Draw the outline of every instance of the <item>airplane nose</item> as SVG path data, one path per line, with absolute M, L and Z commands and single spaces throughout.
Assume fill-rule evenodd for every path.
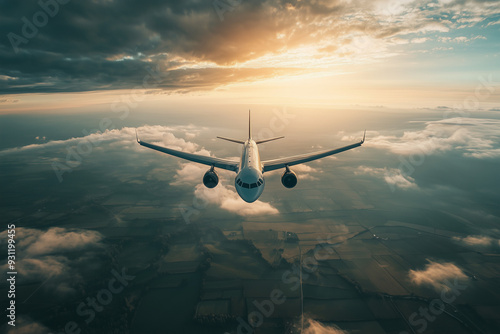
M 248 203 L 252 203 L 256 201 L 259 198 L 259 194 L 257 193 L 254 195 L 247 194 L 241 195 L 241 197 L 244 201 Z
M 236 189 L 239 195 L 244 201 L 248 203 L 252 203 L 256 201 L 261 195 L 262 194 L 264 189 L 264 185 L 263 184 L 257 188 L 250 189 L 244 188 L 236 184 Z
M 257 169 L 253 168 L 246 168 L 239 173 L 235 179 L 235 186 L 237 191 L 239 195 L 245 202 L 249 203 L 253 203 L 259 198 L 262 193 L 264 189 L 264 180 L 262 174 Z

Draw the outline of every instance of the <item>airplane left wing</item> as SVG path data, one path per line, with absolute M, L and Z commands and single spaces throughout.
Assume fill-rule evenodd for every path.
M 142 141 L 137 137 L 137 142 L 141 145 L 157 151 L 158 151 L 174 156 L 187 160 L 206 165 L 237 172 L 239 168 L 239 161 L 235 161 L 231 160 L 212 157 L 189 153 L 172 149 L 167 148 Z
M 287 167 L 304 163 L 312 161 L 343 152 L 354 148 L 359 147 L 364 143 L 365 139 L 365 134 L 360 142 L 339 148 L 336 149 L 295 156 L 264 161 L 262 162 L 263 166 L 263 172 L 266 172 Z

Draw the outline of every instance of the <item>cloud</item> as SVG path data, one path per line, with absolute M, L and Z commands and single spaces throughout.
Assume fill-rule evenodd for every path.
M 36 229 L 19 227 L 16 230 L 16 244 L 21 253 L 28 256 L 40 256 L 59 253 L 66 253 L 72 251 L 78 251 L 92 247 L 99 246 L 103 237 L 99 232 L 90 230 L 69 229 L 56 227 L 51 228 L 45 231 Z M 2 240 L 7 240 L 7 229 L 0 234 Z
M 329 68 L 342 62 L 372 62 L 399 54 L 389 49 L 393 38 L 404 38 L 419 42 L 436 34 L 445 34 L 451 30 L 474 26 L 500 13 L 500 5 L 494 1 L 471 1 L 466 0 L 432 3 L 425 1 L 366 0 L 348 1 L 308 1 L 250 0 L 233 2 L 229 11 L 219 14 L 212 1 L 185 0 L 149 1 L 139 4 L 124 0 L 71 2 L 59 6 L 58 14 L 49 18 L 49 23 L 39 29 L 37 34 L 16 47 L 20 50 L 16 54 L 7 36 L 12 33 L 22 36 L 23 17 L 30 18 L 41 9 L 37 0 L 27 0 L 22 2 L 0 2 L 0 32 L 4 38 L 0 44 L 0 93 L 52 92 L 134 88 L 153 78 L 147 87 L 176 92 L 213 89 L 227 84 L 285 76 L 299 75 Z M 159 72 L 151 77 L 151 68 L 160 68 Z
M 454 240 L 458 242 L 463 243 L 469 246 L 478 246 L 483 247 L 496 246 L 500 246 L 500 240 L 492 238 L 492 237 L 481 235 L 471 235 L 464 238 L 460 237 L 453 237 L 453 241 Z
M 293 171 L 297 173 L 298 174 L 298 178 L 302 180 L 319 180 L 318 176 L 311 175 L 314 174 L 322 173 L 322 170 L 318 168 L 314 168 L 308 165 L 302 164 L 300 165 L 293 166 Z
M 496 158 L 500 157 L 500 147 L 497 146 L 500 141 L 500 120 L 480 118 L 451 118 L 438 121 L 429 121 L 423 130 L 409 131 L 405 131 L 402 136 L 386 135 L 377 135 L 366 141 L 365 145 L 371 147 L 387 150 L 393 153 L 403 155 L 430 155 L 454 150 L 461 151 L 464 156 L 481 159 L 488 158 Z M 351 137 L 345 136 L 343 141 Z
M 308 319 L 305 319 L 305 325 L 304 334 L 348 334 L 348 332 L 343 330 L 338 327 L 334 325 L 330 325 L 328 326 L 321 323 L 310 318 L 306 318 Z
M 291 170 L 295 172 L 300 180 L 319 180 L 319 178 L 312 174 L 319 174 L 323 172 L 320 168 L 315 168 L 305 164 L 299 164 L 301 165 L 296 165 L 291 167 Z M 281 170 L 273 170 L 275 171 L 268 172 L 264 175 L 272 175 L 277 174 L 275 175 L 280 175 L 285 171 Z M 328 157 L 331 158 L 337 158 L 335 157 Z
M 43 281 L 44 289 L 57 292 L 59 296 L 75 293 L 75 287 L 82 283 L 82 277 L 76 268 L 82 264 L 87 265 L 89 261 L 95 263 L 96 261 L 94 257 L 97 251 L 102 251 L 103 246 L 101 242 L 103 238 L 100 232 L 75 229 L 68 229 L 56 227 L 46 230 L 18 227 L 16 231 L 16 243 L 18 255 L 16 262 L 16 267 L 20 281 Z M 0 233 L 0 246 L 5 247 L 7 230 Z M 72 252 L 83 252 L 81 256 L 76 258 L 71 255 Z M 1 266 L 3 270 L 7 271 L 7 263 Z
M 400 169 L 392 168 L 377 168 L 364 166 L 360 166 L 354 171 L 355 175 L 368 175 L 375 176 L 382 179 L 389 185 L 393 188 L 395 187 L 406 190 L 411 189 L 418 189 L 415 179 L 409 176 L 404 174 Z
M 201 202 L 218 205 L 220 208 L 239 215 L 242 216 L 270 215 L 279 213 L 278 210 L 268 203 L 258 200 L 252 203 L 247 203 L 241 199 L 232 186 L 226 186 L 220 183 L 216 188 L 210 189 L 207 188 L 202 184 L 197 185 L 195 191 L 195 195 L 199 200 Z
M 49 329 L 40 323 L 33 320 L 29 317 L 25 315 L 18 315 L 16 321 L 16 327 L 7 326 L 8 329 L 4 332 L 7 334 L 47 334 L 51 332 Z
M 23 228 L 18 228 L 16 231 L 16 237 L 18 240 L 18 244 L 28 256 L 38 256 L 59 253 L 64 253 L 72 251 L 79 251 L 89 247 L 99 245 L 103 237 L 99 232 L 90 230 L 68 230 L 64 228 L 54 227 L 46 231 Z
M 184 126 L 174 126 L 146 125 L 137 128 L 127 127 L 119 129 L 106 130 L 103 132 L 98 131 L 81 137 L 75 137 L 63 140 L 50 140 L 46 142 L 38 144 L 33 144 L 1 150 L 0 155 L 3 155 L 33 150 L 50 150 L 68 147 L 75 147 L 83 143 L 90 143 L 95 147 L 99 146 L 105 143 L 112 143 L 116 145 L 131 145 L 137 150 L 141 148 L 135 143 L 136 130 L 142 140 L 151 141 L 159 145 L 163 145 L 174 149 L 183 150 L 190 153 L 195 153 L 209 156 L 209 152 L 201 148 L 195 143 L 187 141 L 175 134 L 181 135 L 187 131 L 192 132 L 202 131 L 205 128 L 199 128 L 192 125 Z
M 412 282 L 417 285 L 425 285 L 433 287 L 439 291 L 443 289 L 448 290 L 450 285 L 456 280 L 465 280 L 468 278 L 461 269 L 452 263 L 439 263 L 428 260 L 428 263 L 423 270 L 409 270 L 409 277 Z
M 69 263 L 68 259 L 64 256 L 42 256 L 44 257 L 35 258 L 25 257 L 17 262 L 17 269 L 20 275 L 27 279 L 32 280 L 44 280 L 49 278 L 63 275 L 65 271 L 69 270 Z
M 181 163 L 180 168 L 176 172 L 170 185 L 179 186 L 197 184 L 195 195 L 202 199 L 206 200 L 210 203 L 217 204 L 223 209 L 244 216 L 263 214 L 275 214 L 279 211 L 267 203 L 260 201 L 249 204 L 240 199 L 235 191 L 223 185 L 225 170 L 217 170 L 222 181 L 216 189 L 206 189 L 201 182 L 203 174 L 207 171 L 209 167 L 193 163 Z M 116 129 L 95 133 L 82 137 L 47 142 L 40 144 L 33 144 L 21 147 L 12 148 L 0 151 L 0 155 L 14 154 L 34 150 L 44 151 L 74 147 L 86 142 L 95 143 L 94 147 L 104 144 L 122 147 L 127 146 L 136 151 L 144 149 L 135 143 L 135 128 L 126 127 L 121 129 Z M 144 126 L 137 128 L 141 139 L 155 143 L 159 145 L 187 152 L 210 156 L 211 152 L 201 147 L 197 144 L 176 136 L 176 134 L 199 133 L 202 129 L 190 125 L 173 127 L 159 126 Z M 299 170 L 310 172 L 318 172 L 313 167 L 299 167 Z M 49 235 L 43 235 L 45 239 L 55 238 L 58 232 L 52 230 Z M 42 245 L 36 244 L 30 249 L 42 251 Z M 46 252 L 50 251 L 49 245 L 44 242 L 43 247 Z M 57 244 L 52 245 L 56 248 L 62 246 Z M 86 237 L 78 234 L 79 239 Z M 304 177 L 312 177 L 305 173 Z M 68 233 L 68 237 L 76 237 Z M 173 158 L 180 162 L 184 160 Z M 75 241 L 73 247 L 79 244 Z M 150 149 L 144 152 L 152 152 Z
M 174 177 L 174 181 L 169 184 L 175 186 L 184 185 L 190 185 L 199 183 L 202 179 L 204 174 L 210 167 L 194 163 L 183 163 L 180 169 L 176 170 L 176 174 Z
M 500 20 L 496 20 L 498 21 L 491 21 L 487 24 L 486 28 L 487 27 L 495 25 L 500 25 Z
M 445 43 L 451 43 L 449 42 L 456 43 L 469 43 L 472 41 L 479 39 L 485 40 L 488 39 L 484 36 L 480 35 L 469 38 L 464 36 L 453 37 L 440 37 L 439 40 L 440 42 Z

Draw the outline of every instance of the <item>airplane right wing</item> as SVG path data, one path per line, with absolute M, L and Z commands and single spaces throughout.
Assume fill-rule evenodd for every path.
M 312 161 L 343 152 L 354 148 L 359 147 L 364 143 L 365 139 L 365 134 L 360 142 L 339 148 L 331 150 L 324 151 L 301 155 L 264 161 L 262 162 L 263 166 L 263 172 L 266 172 L 287 167 L 304 163 Z

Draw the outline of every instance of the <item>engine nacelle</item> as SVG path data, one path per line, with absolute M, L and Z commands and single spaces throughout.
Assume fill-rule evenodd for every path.
M 219 179 L 218 175 L 212 167 L 210 170 L 206 172 L 203 178 L 203 184 L 208 188 L 214 188 L 218 185 L 219 181 Z
M 281 178 L 281 181 L 284 187 L 285 186 L 287 188 L 293 188 L 297 185 L 298 179 L 296 174 L 287 167 L 286 171 L 283 174 Z

